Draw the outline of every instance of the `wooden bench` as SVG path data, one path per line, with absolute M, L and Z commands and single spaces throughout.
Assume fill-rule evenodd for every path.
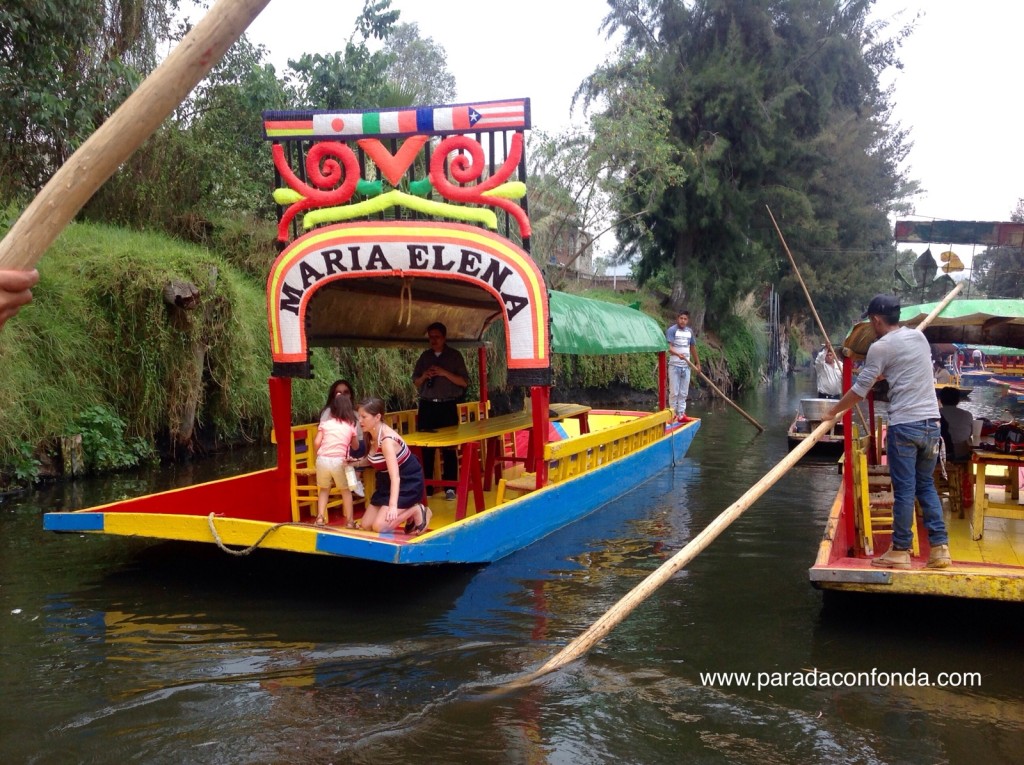
M 543 457 L 548 466 L 548 485 L 560 483 L 583 473 L 589 472 L 665 437 L 664 427 L 673 417 L 671 410 L 664 410 L 597 432 L 546 444 Z M 499 479 L 495 504 L 503 504 L 507 491 L 517 491 L 520 495 L 538 489 L 536 473 L 524 472 L 516 477 Z

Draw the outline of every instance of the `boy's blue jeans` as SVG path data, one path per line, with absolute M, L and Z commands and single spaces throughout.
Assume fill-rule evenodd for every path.
M 920 503 L 931 546 L 948 544 L 948 537 L 943 517 L 941 502 L 935 487 L 933 475 L 938 454 L 940 435 L 940 425 L 938 419 L 918 421 L 889 426 L 887 434 L 887 457 L 894 495 L 892 549 L 910 549 L 912 544 L 912 528 L 915 496 Z

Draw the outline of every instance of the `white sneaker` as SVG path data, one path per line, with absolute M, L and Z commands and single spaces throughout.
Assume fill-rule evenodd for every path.
M 365 497 L 365 488 L 363 483 L 361 480 L 357 480 L 352 490 L 354 497 L 361 499 Z
M 448 488 L 445 492 L 445 497 L 447 501 L 452 501 L 456 499 L 456 493 L 454 489 Z

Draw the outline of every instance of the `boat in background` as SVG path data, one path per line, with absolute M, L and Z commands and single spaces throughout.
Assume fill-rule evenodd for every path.
M 992 378 L 1020 382 L 1024 374 L 1024 351 L 1000 345 L 967 345 L 958 343 L 966 359 L 971 359 L 974 349 L 981 351 L 983 355 L 983 368 L 963 369 L 963 376 L 970 381 L 988 380 Z
M 529 128 L 529 100 L 374 111 L 265 113 L 264 128 L 274 158 L 281 252 L 269 270 L 266 293 L 272 367 L 269 392 L 277 459 L 273 468 L 72 512 L 45 513 L 45 530 L 141 537 L 250 549 L 255 547 L 400 564 L 485 563 L 499 559 L 584 516 L 683 458 L 701 421 L 677 422 L 666 404 L 666 338 L 659 324 L 636 309 L 551 291 L 528 250 L 531 229 L 525 203 L 524 131 Z M 460 424 L 428 431 L 417 431 L 415 409 L 388 413 L 385 418 L 413 450 L 457 448 L 460 456 L 458 481 L 444 482 L 427 466 L 427 486 L 455 490 L 455 501 L 432 497 L 430 527 L 420 535 L 347 529 L 339 512 L 324 526 L 314 526 L 317 493 L 312 446 L 318 424 L 292 421 L 291 379 L 311 376 L 310 353 L 313 346 L 425 348 L 426 327 L 435 321 L 447 325 L 449 345 L 477 353 L 479 400 L 460 404 Z M 583 405 L 551 403 L 552 354 L 646 353 L 659 372 L 657 411 L 594 411 Z M 529 389 L 527 410 L 494 416 L 487 397 L 487 350 L 493 345 L 504 359 L 509 384 Z M 364 472 L 367 496 L 372 496 L 373 472 Z M 328 510 L 341 503 L 335 493 Z
M 1024 467 L 1024 454 L 996 452 L 995 445 L 976 447 L 970 464 L 947 463 L 947 477 L 937 470 L 936 481 L 945 502 L 945 516 L 953 565 L 945 570 L 925 568 L 929 552 L 926 532 L 915 515 L 912 567 L 907 570 L 872 568 L 870 559 L 889 548 L 892 524 L 892 490 L 881 446 L 885 440 L 875 432 L 861 433 L 847 414 L 843 421 L 851 428 L 844 445 L 843 480 L 830 513 L 816 559 L 808 574 L 813 586 L 828 591 L 898 594 L 940 595 L 960 598 L 1024 602 L 1024 511 L 1019 498 L 1019 470 Z M 953 300 L 923 332 L 932 344 L 960 339 L 1024 348 L 1024 300 Z M 844 342 L 844 378 L 850 383 L 853 359 L 863 358 L 876 335 L 867 321 L 856 324 Z M 903 307 L 899 324 L 911 327 L 919 325 L 939 303 Z M 966 485 L 973 486 L 973 503 Z
M 787 433 L 788 445 L 790 450 L 800 445 L 821 422 L 830 408 L 836 403 L 836 399 L 818 398 L 807 398 L 801 400 L 800 407 Z M 820 438 L 809 450 L 807 454 L 820 455 L 834 455 L 840 453 L 843 447 L 843 423 L 837 420 L 829 432 Z

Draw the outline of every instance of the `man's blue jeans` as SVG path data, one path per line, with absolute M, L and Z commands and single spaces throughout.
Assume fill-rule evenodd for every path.
M 887 434 L 887 457 L 894 495 L 892 549 L 910 549 L 912 544 L 912 524 L 914 520 L 914 504 L 915 496 L 921 505 L 924 523 L 932 546 L 948 543 L 948 536 L 943 518 L 941 502 L 935 487 L 933 475 L 938 454 L 940 435 L 939 420 L 923 420 L 914 422 L 889 426 Z
M 668 366 L 668 372 L 670 387 L 670 396 L 669 405 L 678 416 L 684 415 L 686 410 L 686 401 L 688 394 L 690 379 L 690 366 L 684 362 L 682 366 Z

